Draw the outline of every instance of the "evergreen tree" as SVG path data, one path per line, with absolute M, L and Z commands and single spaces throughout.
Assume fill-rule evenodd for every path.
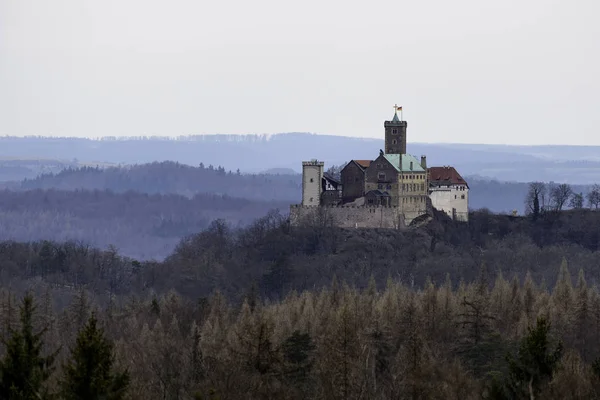
M 79 331 L 75 346 L 71 351 L 71 357 L 63 367 L 63 377 L 60 382 L 61 393 L 64 399 L 90 399 L 107 399 L 116 400 L 124 398 L 125 393 L 129 384 L 129 375 L 127 371 L 114 371 L 114 364 L 113 343 L 106 338 L 102 329 L 97 326 L 97 321 L 93 313 L 86 325 Z
M 50 397 L 48 392 L 44 385 L 53 371 L 53 365 L 57 352 L 47 356 L 42 356 L 43 343 L 42 338 L 48 328 L 43 329 L 37 333 L 33 332 L 33 321 L 36 309 L 32 295 L 27 294 L 23 299 L 20 309 L 20 327 L 18 331 L 9 327 L 10 339 L 1 338 L 7 350 L 4 357 L 0 363 L 0 398 L 25 400 L 36 399 L 46 399 Z
M 509 378 L 508 387 L 513 399 L 528 398 L 537 398 L 544 385 L 550 381 L 559 364 L 563 351 L 563 347 L 560 341 L 553 350 L 551 347 L 549 335 L 550 325 L 544 317 L 539 317 L 536 326 L 528 328 L 528 335 L 522 339 L 516 358 L 510 357 L 507 358 L 509 366 Z

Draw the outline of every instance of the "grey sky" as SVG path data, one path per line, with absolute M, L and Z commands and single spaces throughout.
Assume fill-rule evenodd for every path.
M 381 138 L 383 121 L 392 117 L 394 103 L 404 106 L 404 118 L 409 121 L 409 141 L 427 142 L 538 144 L 600 144 L 600 24 L 596 23 L 600 8 L 599 0 L 442 0 L 396 1 L 256 0 L 252 1 L 162 0 L 0 0 L 0 135 L 102 136 L 107 135 L 179 135 L 209 133 L 272 133 L 296 131 Z

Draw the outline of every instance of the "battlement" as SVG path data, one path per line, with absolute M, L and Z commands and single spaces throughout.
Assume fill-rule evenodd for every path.
M 407 127 L 407 121 L 384 121 L 384 127 L 392 126 L 397 127 Z
M 324 162 L 323 161 L 319 161 L 315 159 L 316 160 L 307 161 L 303 161 L 302 164 L 304 166 L 324 166 Z

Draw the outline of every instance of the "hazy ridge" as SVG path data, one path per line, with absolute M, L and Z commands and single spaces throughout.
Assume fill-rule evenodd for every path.
M 229 170 L 241 170 L 248 173 L 257 173 L 273 168 L 288 168 L 300 173 L 301 161 L 314 158 L 322 160 L 329 164 L 342 164 L 353 158 L 363 159 L 374 158 L 383 146 L 383 140 L 302 133 L 287 133 L 272 135 L 219 135 L 185 136 L 174 138 L 159 138 L 155 137 L 90 139 L 80 138 L 14 137 L 0 137 L 0 170 L 6 163 L 6 158 L 34 160 L 38 159 L 57 160 L 66 165 L 87 165 L 96 163 L 125 164 L 146 163 L 169 160 L 191 165 L 206 164 L 220 165 Z M 458 144 L 430 144 L 418 143 L 418 136 L 408 134 L 408 152 L 417 156 L 427 154 L 429 165 L 455 165 L 464 176 L 473 175 L 507 181 L 526 182 L 536 180 L 586 184 L 600 181 L 600 146 L 525 146 Z M 30 174 L 19 179 L 34 177 Z

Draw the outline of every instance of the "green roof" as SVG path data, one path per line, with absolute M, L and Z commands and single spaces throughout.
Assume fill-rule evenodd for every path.
M 400 172 L 426 172 L 421 165 L 419 160 L 415 157 L 411 155 L 407 154 L 385 154 L 384 157 L 385 158 Z M 410 168 L 410 165 L 412 161 L 413 165 L 412 171 Z
M 392 122 L 400 122 L 400 121 L 397 115 L 397 111 L 396 111 L 392 120 Z

